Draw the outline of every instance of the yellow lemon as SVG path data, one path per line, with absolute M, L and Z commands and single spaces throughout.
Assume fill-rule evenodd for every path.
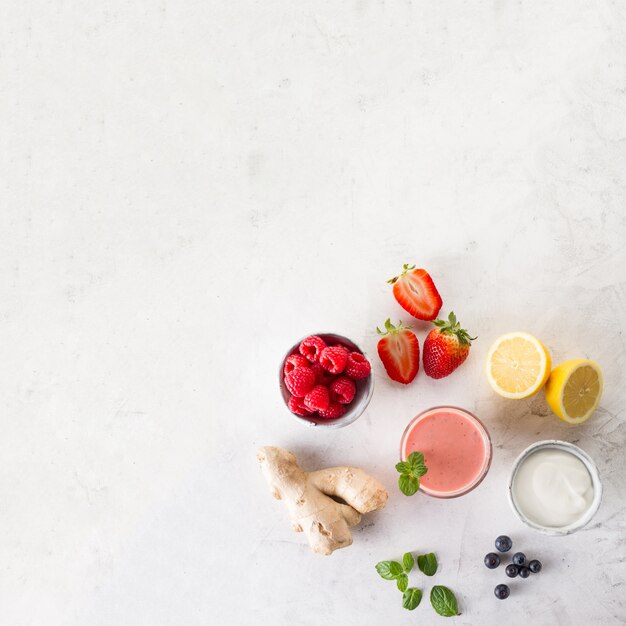
M 603 378 L 601 369 L 598 364 L 590 360 L 578 359 L 565 362 L 557 366 L 552 372 L 545 388 L 546 399 L 553 412 L 563 420 L 571 424 L 579 424 L 587 420 L 596 408 L 600 400 L 603 389 Z
M 491 347 L 487 355 L 486 372 L 488 380 L 493 389 L 501 396 L 512 399 L 521 399 L 532 395 L 542 388 L 550 374 L 551 362 L 549 353 L 543 344 L 537 339 L 529 334 L 521 332 L 512 332 L 498 338 Z

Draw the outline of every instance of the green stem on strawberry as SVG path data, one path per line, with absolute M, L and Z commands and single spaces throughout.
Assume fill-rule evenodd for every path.
M 440 333 L 456 335 L 460 343 L 470 345 L 472 341 L 476 340 L 478 337 L 471 337 L 466 329 L 462 329 L 455 315 L 451 310 L 447 320 L 437 319 L 432 323 L 439 328 Z
M 411 265 L 407 264 L 403 264 L 403 272 L 399 275 L 387 280 L 387 283 L 392 284 L 393 284 L 401 277 L 410 271 L 416 268 L 415 264 Z
M 405 325 L 401 320 L 397 326 L 393 325 L 389 317 L 384 324 L 385 331 L 381 331 L 377 325 L 376 330 L 378 335 L 384 336 L 388 334 L 392 334 L 401 332 L 408 329 L 413 327 L 410 325 Z

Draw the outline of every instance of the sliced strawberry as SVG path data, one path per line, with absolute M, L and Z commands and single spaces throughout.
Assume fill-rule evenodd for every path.
M 393 285 L 393 294 L 400 305 L 415 318 L 422 320 L 435 320 L 442 306 L 442 299 L 432 279 L 425 269 L 415 269 L 415 265 L 404 264 L 402 274 L 391 279 L 387 282 Z
M 419 371 L 419 341 L 414 333 L 401 323 L 396 327 L 387 319 L 384 332 L 377 328 L 377 332 L 384 336 L 379 340 L 377 348 L 379 356 L 390 378 L 395 381 L 405 384 L 412 382 Z

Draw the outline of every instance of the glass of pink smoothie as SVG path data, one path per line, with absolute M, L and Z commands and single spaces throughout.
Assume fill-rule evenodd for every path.
M 428 471 L 420 480 L 420 491 L 434 497 L 451 498 L 463 495 L 475 488 L 484 478 L 490 466 L 492 455 L 491 440 L 485 427 L 479 419 L 469 412 L 461 408 L 449 406 L 437 406 L 429 409 L 419 414 L 409 423 L 402 436 L 400 454 L 404 462 L 411 452 L 418 451 L 423 453 Z

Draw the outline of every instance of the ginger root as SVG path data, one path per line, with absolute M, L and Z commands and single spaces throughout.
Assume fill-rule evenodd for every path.
M 312 551 L 319 554 L 330 555 L 334 550 L 352 545 L 350 528 L 360 522 L 362 514 L 382 508 L 387 501 L 388 493 L 382 484 L 361 469 L 350 467 L 338 467 L 305 473 L 298 465 L 294 454 L 279 447 L 261 447 L 257 453 L 257 458 L 274 497 L 284 501 L 290 513 L 293 529 L 306 535 Z M 335 497 L 346 503 L 338 502 Z

